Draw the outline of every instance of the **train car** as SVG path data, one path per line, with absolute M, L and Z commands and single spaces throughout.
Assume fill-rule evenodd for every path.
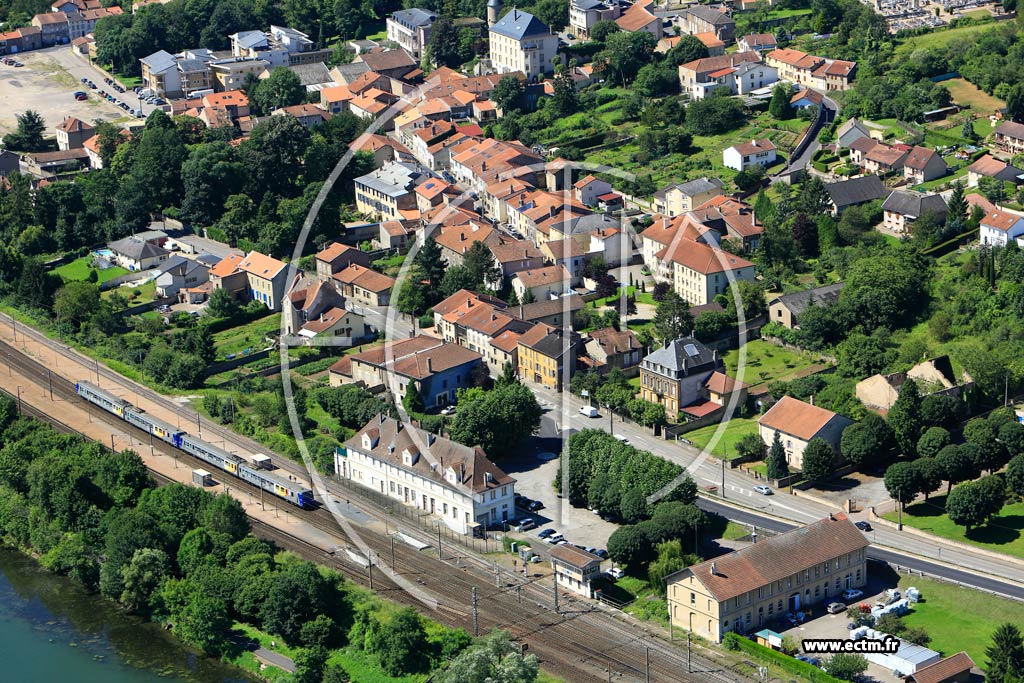
M 167 422 L 153 416 L 138 408 L 130 407 L 124 411 L 123 417 L 128 422 L 165 442 L 180 448 L 181 438 L 187 433 Z
M 259 487 L 302 508 L 308 508 L 312 506 L 314 499 L 312 491 L 298 482 L 291 481 L 284 477 L 258 469 L 248 464 L 242 464 L 238 466 L 237 476 L 242 479 Z
M 123 418 L 125 410 L 133 408 L 132 404 L 110 393 L 87 381 L 81 380 L 76 383 L 76 393 L 88 401 L 106 410 Z
M 188 434 L 182 434 L 179 447 L 184 451 L 201 459 L 219 469 L 237 475 L 238 466 L 245 461 L 241 457 Z

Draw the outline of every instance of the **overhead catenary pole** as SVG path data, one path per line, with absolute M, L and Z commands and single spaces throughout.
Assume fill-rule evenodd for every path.
M 650 683 L 651 678 L 650 675 L 650 647 L 645 647 L 645 677 L 646 683 Z
M 474 637 L 478 637 L 479 633 L 478 611 L 477 590 L 474 585 L 472 588 L 472 599 L 473 621 Z
M 686 635 L 687 649 L 687 669 L 688 673 L 692 673 L 691 648 L 691 644 L 690 633 L 688 630 Z
M 559 597 L 557 581 L 557 568 L 552 577 L 553 581 L 554 601 L 554 609 L 557 614 L 559 611 Z

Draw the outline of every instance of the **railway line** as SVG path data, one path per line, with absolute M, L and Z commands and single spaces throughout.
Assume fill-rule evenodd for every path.
M 372 573 L 373 589 L 398 602 L 429 609 L 440 622 L 484 633 L 495 627 L 508 630 L 542 660 L 546 669 L 571 681 L 612 680 L 620 681 L 733 683 L 749 679 L 701 655 L 694 655 L 689 664 L 685 652 L 645 632 L 639 625 L 628 625 L 588 601 L 576 600 L 559 590 L 559 609 L 555 610 L 552 584 L 541 586 L 537 580 L 500 570 L 496 571 L 482 559 L 467 553 L 459 546 L 442 543 L 438 552 L 437 539 L 425 539 L 423 529 L 404 527 L 395 519 L 391 520 L 404 534 L 434 545 L 421 551 L 388 535 L 360 527 L 360 538 L 370 550 L 367 569 L 340 552 L 330 552 L 275 526 L 253 519 L 255 532 L 338 570 L 356 582 L 369 586 Z M 137 428 L 77 398 L 73 383 L 7 344 L 0 342 L 0 358 L 56 398 L 75 403 L 97 420 L 108 421 L 128 433 Z M 296 508 L 287 511 L 311 526 L 348 544 L 353 543 L 326 508 L 306 512 Z M 380 563 L 390 567 L 397 579 L 412 581 L 423 591 L 437 598 L 426 606 L 378 567 Z M 201 424 L 207 439 L 212 432 L 245 449 L 246 440 L 213 424 Z M 150 400 L 147 389 L 123 386 L 124 380 L 100 366 L 92 371 L 100 377 L 114 378 L 125 389 L 124 398 L 130 401 L 135 390 Z M 22 401 L 24 413 L 45 420 L 64 432 L 78 431 Z M 354 499 L 365 509 L 374 511 L 377 507 L 348 490 L 330 492 L 336 497 Z M 307 478 L 306 471 L 281 458 L 274 459 L 283 470 Z M 259 490 L 240 480 L 230 480 L 231 487 L 258 496 Z M 182 462 L 202 467 L 202 461 L 180 451 L 176 456 Z M 62 354 L 82 366 L 84 358 L 68 350 Z M 136 435 L 139 446 L 147 443 L 150 436 L 137 429 Z M 249 452 L 260 453 L 263 449 L 256 445 Z M 60 347 L 47 346 L 60 354 Z

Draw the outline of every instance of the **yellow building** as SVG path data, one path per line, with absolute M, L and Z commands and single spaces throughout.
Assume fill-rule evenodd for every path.
M 866 550 L 869 541 L 841 512 L 773 538 L 767 539 L 726 555 L 679 571 L 666 577 L 668 603 L 673 624 L 714 642 L 721 642 L 726 632 L 750 633 L 782 618 L 784 614 L 803 610 L 812 605 L 837 600 L 844 591 L 864 586 L 867 579 Z
M 570 377 L 575 364 L 575 334 L 568 338 L 558 329 L 538 322 L 533 328 L 521 335 L 518 341 L 518 359 L 519 377 L 525 381 L 532 382 L 557 391 L 561 391 L 563 383 L 565 367 L 569 368 Z

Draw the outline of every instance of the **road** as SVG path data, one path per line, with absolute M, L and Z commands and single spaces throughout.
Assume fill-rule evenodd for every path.
M 802 170 L 809 164 L 813 156 L 822 147 L 817 139 L 823 125 L 831 125 L 838 114 L 839 108 L 837 103 L 829 97 L 823 95 L 822 107 L 825 112 L 824 121 L 820 118 L 816 118 L 809 133 L 811 141 L 799 156 L 791 159 L 784 169 L 771 178 L 772 183 L 782 179 L 782 177 L 791 173 Z
M 118 100 L 127 103 L 132 110 L 141 108 L 144 115 L 148 115 L 155 108 L 151 105 L 145 104 L 130 90 L 126 89 L 126 93 L 116 93 L 102 80 L 109 75 L 89 62 L 86 57 L 75 54 L 70 46 L 59 46 L 36 52 L 32 54 L 46 54 L 78 82 L 84 77 L 93 81 L 99 89 L 107 91 Z M 129 114 L 111 104 L 104 102 L 103 106 L 117 112 L 122 116 L 131 116 Z M 91 97 L 98 98 L 94 91 L 89 91 Z
M 634 446 L 649 451 L 691 470 L 691 474 L 701 488 L 712 485 L 724 490 L 727 499 L 749 510 L 749 514 L 801 524 L 814 521 L 838 510 L 840 506 L 828 506 L 805 497 L 780 494 L 763 496 L 753 491 L 754 480 L 743 472 L 722 467 L 722 461 L 714 457 L 701 458 L 700 450 L 680 442 L 665 441 L 642 426 L 615 418 L 610 421 L 608 409 L 602 409 L 602 417 L 589 419 L 578 412 L 585 400 L 567 393 L 558 394 L 538 387 L 532 387 L 548 408 L 544 418 L 548 426 L 541 427 L 566 439 L 571 432 L 587 428 L 596 428 L 625 436 Z M 917 567 L 929 563 L 928 573 L 989 590 L 990 581 L 998 581 L 1016 591 L 998 590 L 1008 594 L 1024 596 L 1024 564 L 1014 559 L 980 554 L 946 542 L 936 537 L 926 537 L 879 526 L 872 532 L 871 539 L 880 557 L 901 565 Z M 551 510 L 552 515 L 568 518 L 567 501 L 563 498 L 561 511 Z M 855 515 L 854 519 L 867 519 L 864 514 Z M 730 520 L 736 514 L 730 505 Z

